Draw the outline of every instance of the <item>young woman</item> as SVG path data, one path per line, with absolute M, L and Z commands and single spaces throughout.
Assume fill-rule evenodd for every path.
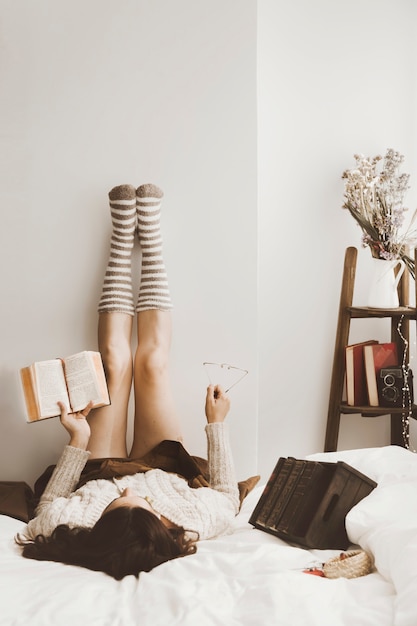
M 229 399 L 219 386 L 208 386 L 205 405 L 208 452 L 208 482 L 204 479 L 194 459 L 187 454 L 181 444 L 181 429 L 171 390 L 168 366 L 171 331 L 171 300 L 163 257 L 160 227 L 160 210 L 163 194 L 157 186 L 148 184 L 136 189 L 129 185 L 116 186 L 109 194 L 113 228 L 110 245 L 110 254 L 99 304 L 98 341 L 106 372 L 112 405 L 93 410 L 88 406 L 77 414 L 68 414 L 65 406 L 61 404 L 61 423 L 71 436 L 42 494 L 34 518 L 28 523 L 24 536 L 18 539 L 25 557 L 43 560 L 53 560 L 103 571 L 119 580 L 127 574 L 137 575 L 171 559 L 192 554 L 196 551 L 196 541 L 225 533 L 239 509 L 239 490 L 235 475 L 225 419 L 229 409 Z M 136 232 L 141 246 L 141 277 L 138 297 L 135 305 L 132 289 L 132 253 Z M 129 454 L 126 447 L 126 433 L 132 378 L 134 385 L 135 408 L 133 444 Z M 131 352 L 132 325 L 136 312 L 138 348 L 133 359 Z

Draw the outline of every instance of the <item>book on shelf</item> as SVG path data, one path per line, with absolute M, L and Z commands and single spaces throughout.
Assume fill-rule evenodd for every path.
M 346 364 L 346 392 L 347 404 L 350 406 L 364 406 L 368 404 L 368 392 L 365 373 L 364 356 L 364 347 L 368 345 L 373 345 L 378 343 L 375 339 L 353 344 L 346 346 L 345 352 Z
M 364 359 L 366 379 L 368 391 L 369 403 L 370 406 L 380 406 L 378 390 L 378 379 L 381 368 L 393 366 L 398 364 L 398 352 L 396 342 L 388 342 L 369 345 L 364 347 Z
M 58 358 L 36 362 L 26 367 L 19 369 L 26 406 L 28 423 L 61 415 L 57 402 L 63 402 L 67 407 L 69 412 L 73 413 L 82 410 L 91 400 L 94 408 L 110 405 L 110 399 L 101 354 L 94 351 L 82 351 L 64 358 Z

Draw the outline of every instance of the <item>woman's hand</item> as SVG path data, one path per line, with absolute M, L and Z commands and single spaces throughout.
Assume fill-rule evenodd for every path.
M 205 408 L 206 417 L 208 423 L 223 422 L 228 414 L 230 407 L 230 400 L 220 385 L 210 385 L 207 389 Z
M 70 435 L 70 440 L 69 445 L 81 449 L 86 450 L 88 445 L 91 433 L 90 427 L 86 419 L 92 407 L 92 402 L 89 402 L 87 406 L 80 412 L 68 414 L 66 406 L 61 401 L 57 404 L 60 407 L 61 413 L 60 419 L 61 423 Z

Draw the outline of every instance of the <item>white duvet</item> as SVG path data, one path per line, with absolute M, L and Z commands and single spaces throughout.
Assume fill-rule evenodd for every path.
M 310 550 L 290 546 L 278 539 L 253 528 L 247 521 L 263 490 L 258 486 L 247 498 L 235 522 L 232 534 L 200 543 L 197 554 L 163 564 L 151 572 L 117 581 L 101 573 L 55 563 L 32 561 L 22 558 L 13 538 L 25 524 L 5 516 L 0 517 L 0 626 L 175 626 L 366 626 L 417 626 L 417 455 L 395 446 L 313 455 L 309 459 L 333 461 L 343 460 L 377 481 L 379 486 L 348 514 L 346 524 L 350 540 L 373 554 L 376 567 L 374 572 L 362 578 L 329 580 L 304 573 L 302 569 L 326 560 L 339 552 Z

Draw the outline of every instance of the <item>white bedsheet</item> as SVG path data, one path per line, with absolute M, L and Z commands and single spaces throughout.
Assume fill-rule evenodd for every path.
M 336 555 L 337 551 L 312 551 L 290 546 L 276 538 L 251 527 L 247 521 L 262 491 L 259 486 L 247 497 L 230 535 L 200 543 L 197 554 L 165 563 L 151 572 L 117 581 L 101 573 L 55 563 L 32 561 L 22 558 L 12 538 L 25 524 L 5 516 L 0 516 L 0 622 L 1 626 L 169 626 L 366 626 L 417 626 L 417 456 L 400 448 L 388 447 L 315 455 L 311 459 L 344 460 L 377 481 L 378 487 L 348 514 L 347 527 L 350 538 L 373 553 L 378 570 L 367 576 L 350 580 L 342 578 L 330 580 L 303 573 L 302 569 Z

